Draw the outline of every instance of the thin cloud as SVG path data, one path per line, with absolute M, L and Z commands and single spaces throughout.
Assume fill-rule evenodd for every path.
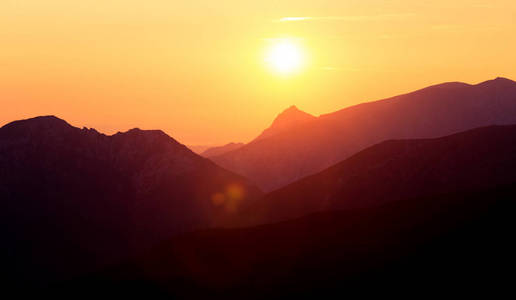
M 301 21 L 313 20 L 313 17 L 285 17 L 278 20 L 276 21 L 283 22 Z
M 469 31 L 482 32 L 490 32 L 497 31 L 501 29 L 499 26 L 470 26 L 455 24 L 438 24 L 440 25 L 435 25 L 431 27 L 432 30 L 437 31 L 453 33 L 460 33 Z
M 390 20 L 411 17 L 416 15 L 412 13 L 405 13 L 403 14 L 393 14 L 371 15 L 345 16 L 333 16 L 313 17 L 309 16 L 299 17 L 286 17 L 275 20 L 275 22 L 292 22 L 315 21 L 343 21 L 347 22 L 364 21 L 375 21 Z

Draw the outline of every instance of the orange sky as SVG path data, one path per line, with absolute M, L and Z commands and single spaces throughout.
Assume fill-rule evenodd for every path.
M 72 125 L 94 127 L 103 132 L 110 133 L 136 127 L 144 129 L 162 129 L 181 142 L 188 144 L 218 144 L 233 141 L 248 141 L 269 125 L 276 114 L 292 104 L 315 115 L 333 111 L 354 104 L 390 96 L 445 81 L 463 81 L 473 83 L 500 76 L 516 79 L 516 2 L 512 0 L 489 1 L 483 0 L 433 1 L 381 0 L 286 0 L 282 1 L 206 0 L 175 1 L 171 0 L 98 0 L 80 1 L 58 0 L 1 0 L 0 8 L 0 124 L 37 115 L 54 114 L 69 121 Z M 264 65 L 264 55 L 272 40 L 283 37 L 295 38 L 301 45 L 307 59 L 302 70 L 290 76 L 279 76 Z

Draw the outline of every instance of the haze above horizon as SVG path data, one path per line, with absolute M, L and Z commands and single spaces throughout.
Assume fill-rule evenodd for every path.
M 228 142 L 248 142 L 269 125 L 277 114 L 292 105 L 314 115 L 332 112 L 347 106 L 397 95 L 442 82 L 457 81 L 475 83 L 501 76 L 516 79 L 516 38 L 514 34 L 516 6 L 515 1 L 437 1 L 416 3 L 407 0 L 385 1 L 375 0 L 349 1 L 265 0 L 261 2 L 229 0 L 218 2 L 207 0 L 179 1 L 152 0 L 148 1 L 103 1 L 28 0 L 0 2 L 0 36 L 2 43 L 0 54 L 0 124 L 40 115 L 57 115 L 74 125 L 92 127 L 108 134 L 136 127 L 144 129 L 162 129 L 184 144 L 224 144 Z M 267 51 L 276 40 L 292 39 L 303 54 L 302 68 L 286 76 L 272 72 L 265 62 Z

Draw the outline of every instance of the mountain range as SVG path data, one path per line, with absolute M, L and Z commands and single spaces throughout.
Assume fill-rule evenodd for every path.
M 397 139 L 431 138 L 443 136 L 483 126 L 512 124 L 516 123 L 516 82 L 503 78 L 499 78 L 474 85 L 456 82 L 440 84 L 410 93 L 383 100 L 356 105 L 328 114 L 322 115 L 316 118 L 292 108 L 276 119 L 288 125 L 279 127 L 274 124 L 255 140 L 236 150 L 210 158 L 217 164 L 249 179 L 265 191 L 272 191 L 307 176 L 323 170 L 339 162 L 368 147 L 386 140 Z M 291 122 L 284 121 L 291 118 Z
M 314 117 L 292 106 L 279 115 L 269 128 L 248 144 L 232 144 L 213 150 L 217 154 L 204 159 L 160 130 L 133 129 L 108 136 L 88 128 L 76 128 L 53 115 L 12 122 L 0 128 L 0 197 L 4 206 L 0 212 L 4 287 L 17 292 L 73 293 L 120 296 L 153 296 L 257 298 L 300 295 L 316 296 L 386 289 L 398 286 L 417 287 L 419 291 L 448 286 L 461 289 L 460 284 L 507 284 L 502 272 L 513 267 L 511 240 L 516 182 L 516 82 L 499 78 L 479 84 L 447 83 L 388 99 L 354 106 L 330 114 Z M 256 184 L 268 191 L 265 195 Z
M 220 218 L 233 213 L 244 203 L 260 197 L 261 192 L 244 178 L 223 169 L 208 160 L 197 155 L 158 129 L 147 131 L 135 129 L 109 136 L 87 128 L 79 129 L 52 115 L 9 123 L 0 128 L 0 193 L 3 205 L 0 215 L 2 242 L 3 271 L 9 273 L 11 281 L 38 284 L 92 271 L 140 252 L 177 233 L 211 226 Z
M 429 197 L 475 189 L 486 189 L 511 184 L 516 181 L 516 125 L 505 125 L 478 128 L 448 136 L 432 139 L 394 140 L 386 141 L 368 148 L 327 169 L 267 194 L 264 198 L 249 205 L 240 213 L 236 215 L 243 225 L 264 224 L 287 220 L 322 211 L 333 210 L 345 210 L 375 207 L 391 202 L 416 198 Z
M 393 141 L 374 146 L 325 171 L 270 194 L 250 208 L 244 219 L 254 215 L 261 218 L 265 225 L 243 228 L 203 230 L 178 236 L 137 257 L 103 271 L 55 286 L 56 291 L 86 290 L 95 294 L 132 295 L 187 298 L 210 297 L 230 299 L 280 297 L 319 297 L 386 294 L 395 291 L 396 295 L 410 296 L 423 292 L 437 296 L 446 291 L 469 295 L 471 285 L 479 286 L 491 295 L 501 295 L 512 290 L 512 282 L 503 270 L 511 271 L 516 265 L 513 254 L 516 249 L 510 239 L 515 225 L 513 215 L 516 204 L 516 125 L 481 128 L 437 139 Z M 291 219 L 276 223 L 280 219 Z

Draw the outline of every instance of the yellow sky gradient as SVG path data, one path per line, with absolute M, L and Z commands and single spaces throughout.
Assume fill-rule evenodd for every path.
M 338 0 L 286 0 L 282 1 L 208 0 L 175 1 L 171 0 L 96 0 L 80 1 L 58 0 L 2 0 L 0 4 L 0 125 L 16 119 L 52 114 L 65 119 L 73 125 L 92 127 L 108 134 L 134 127 L 145 129 L 162 129 L 181 142 L 188 144 L 220 144 L 232 141 L 248 141 L 269 125 L 276 114 L 292 104 L 315 115 L 330 112 L 355 104 L 391 96 L 445 81 L 460 81 L 475 83 L 499 76 L 516 79 L 516 1 L 478 1 Z M 299 42 L 307 59 L 302 70 L 290 76 L 275 74 L 264 63 L 265 50 L 277 38 L 292 38 Z

